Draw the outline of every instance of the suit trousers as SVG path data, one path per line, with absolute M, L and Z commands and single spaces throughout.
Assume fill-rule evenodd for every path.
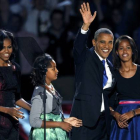
M 105 116 L 105 112 L 102 112 L 100 115 L 100 116 L 95 126 L 93 127 L 88 127 L 84 126 L 77 128 L 73 128 L 70 134 L 70 140 L 109 140 L 109 135 L 107 133 L 106 123 Z

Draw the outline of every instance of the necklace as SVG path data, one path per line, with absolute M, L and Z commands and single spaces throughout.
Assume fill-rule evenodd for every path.
M 52 84 L 51 85 L 51 82 L 49 86 L 46 82 L 45 85 L 45 87 L 46 85 L 49 89 L 51 93 L 55 95 L 55 90 Z

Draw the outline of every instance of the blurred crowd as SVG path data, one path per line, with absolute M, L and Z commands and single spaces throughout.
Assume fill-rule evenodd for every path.
M 0 0 L 0 29 L 4 29 L 13 32 L 16 37 L 33 37 L 37 42 L 42 50 L 52 55 L 57 64 L 57 67 L 59 71 L 59 77 L 64 76 L 74 76 L 74 65 L 72 53 L 73 43 L 76 36 L 77 32 L 82 26 L 82 19 L 79 11 L 80 7 L 84 0 Z M 97 10 L 97 17 L 95 21 L 90 30 L 92 34 L 89 38 L 91 40 L 93 34 L 97 29 L 102 27 L 109 28 L 114 33 L 115 39 L 121 35 L 126 34 L 132 37 L 136 41 L 139 51 L 140 49 L 140 12 L 139 8 L 140 2 L 139 0 L 85 0 L 84 2 L 90 2 L 92 13 Z M 31 67 L 28 63 L 21 51 L 19 54 L 19 62 L 21 67 L 22 77 L 22 82 L 28 84 L 25 86 L 31 87 L 31 83 L 30 80 L 29 75 L 31 71 Z M 32 90 L 27 93 L 32 93 L 33 88 L 27 88 Z M 137 63 L 140 63 L 140 58 L 139 56 Z M 91 41 L 89 41 L 89 47 L 91 47 Z M 109 59 L 112 60 L 111 54 Z M 24 89 L 22 93 L 25 93 Z
M 59 75 L 74 75 L 74 67 L 72 54 L 73 42 L 75 38 L 76 34 L 78 30 L 82 25 L 82 20 L 79 11 L 80 6 L 83 0 L 0 0 L 0 28 L 13 32 L 15 36 L 31 36 L 36 39 L 39 45 L 43 51 L 48 53 L 52 55 L 57 62 L 58 66 L 57 66 L 60 71 Z M 126 34 L 134 38 L 139 48 L 140 44 L 139 38 L 140 34 L 140 17 L 138 16 L 140 13 L 139 7 L 140 1 L 138 0 L 85 0 L 85 2 L 89 2 L 91 6 L 92 12 L 97 11 L 97 17 L 96 21 L 91 27 L 91 32 L 93 32 L 98 28 L 104 27 L 108 28 L 112 30 L 116 38 L 122 34 Z M 28 71 L 24 70 L 21 72 L 24 74 L 28 73 Z M 140 57 L 138 62 L 140 62 Z

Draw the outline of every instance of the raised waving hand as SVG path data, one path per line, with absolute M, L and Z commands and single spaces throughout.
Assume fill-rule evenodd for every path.
M 89 3 L 84 3 L 81 5 L 80 12 L 82 16 L 83 20 L 83 23 L 84 21 L 82 29 L 85 30 L 87 30 L 92 22 L 93 22 L 96 16 L 96 10 L 92 16 L 90 8 Z

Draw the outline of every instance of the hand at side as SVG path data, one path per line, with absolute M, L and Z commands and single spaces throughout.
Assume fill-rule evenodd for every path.
M 73 127 L 78 127 L 82 126 L 82 120 L 78 119 L 74 117 L 72 117 L 64 119 L 64 122 L 70 123 Z

